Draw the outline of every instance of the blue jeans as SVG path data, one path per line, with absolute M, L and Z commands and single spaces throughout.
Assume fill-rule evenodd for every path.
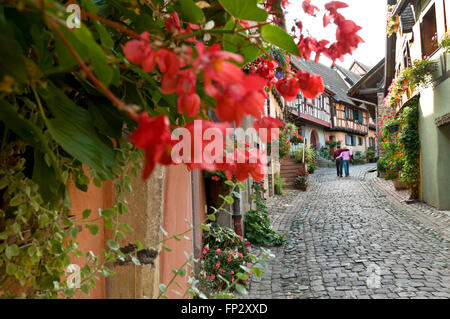
M 349 169 L 350 161 L 348 160 L 344 160 L 344 170 L 347 177 L 349 174 Z

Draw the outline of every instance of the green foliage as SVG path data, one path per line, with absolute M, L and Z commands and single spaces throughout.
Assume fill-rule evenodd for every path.
M 200 284 L 203 291 L 209 296 L 219 293 L 228 289 L 232 291 L 236 290 L 238 284 L 245 288 L 247 281 L 251 274 L 251 267 L 254 257 L 249 253 L 250 249 L 243 237 L 238 235 L 230 228 L 218 225 L 219 224 L 213 224 L 210 229 L 205 235 L 204 243 L 205 243 L 201 258 Z
M 439 46 L 439 47 L 444 49 L 445 50 L 444 53 L 446 54 L 450 53 L 450 31 L 447 31 L 440 41 Z
M 286 183 L 284 179 L 277 175 L 275 175 L 274 178 L 274 191 L 276 195 L 283 195 L 284 193 L 284 188 Z
M 366 151 L 365 156 L 367 160 L 371 160 L 375 159 L 376 154 L 376 150 L 374 146 L 369 147 Z
M 357 165 L 364 164 L 366 162 L 361 151 L 358 151 L 354 154 L 352 163 L 353 165 Z
M 305 161 L 308 166 L 312 165 L 315 166 L 317 165 L 317 152 L 312 148 L 308 146 L 306 146 L 305 153 Z M 302 162 L 303 158 L 303 147 L 300 148 L 295 151 L 295 157 L 297 162 L 300 163 Z
M 278 234 L 273 230 L 271 228 L 266 203 L 264 197 L 264 190 L 259 183 L 255 183 L 251 186 L 253 191 L 252 198 L 256 205 L 256 210 L 251 210 L 246 213 L 244 221 L 245 229 L 245 233 L 249 241 L 255 244 L 268 246 L 271 245 L 280 245 L 284 243 L 285 239 L 283 235 Z
M 418 99 L 416 98 L 411 105 L 404 108 L 401 116 L 401 120 L 403 124 L 399 136 L 399 142 L 402 146 L 404 158 L 404 165 L 402 171 L 401 178 L 402 182 L 409 186 L 412 191 L 412 197 L 417 198 L 420 179 L 420 142 L 418 132 L 418 122 L 419 118 L 418 103 Z
M 302 168 L 301 168 L 297 171 L 294 182 L 294 187 L 297 189 L 301 190 L 305 190 L 307 189 L 309 176 L 310 173 Z

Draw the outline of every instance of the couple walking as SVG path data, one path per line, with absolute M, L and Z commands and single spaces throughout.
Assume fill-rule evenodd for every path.
M 337 146 L 337 150 L 334 152 L 333 156 L 336 162 L 337 174 L 338 177 L 343 177 L 343 170 L 344 168 L 346 177 L 350 176 L 349 175 L 349 169 L 350 163 L 352 160 L 353 155 L 350 149 L 343 149 L 342 150 L 340 146 Z

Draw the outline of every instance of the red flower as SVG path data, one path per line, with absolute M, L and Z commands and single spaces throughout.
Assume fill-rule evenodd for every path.
M 177 98 L 178 111 L 181 115 L 184 111 L 188 117 L 192 117 L 198 114 L 200 106 L 200 97 L 195 93 L 191 94 L 187 94 L 181 95 Z
M 324 87 L 322 79 L 320 75 L 312 75 L 306 72 L 303 72 L 299 70 L 296 75 L 299 81 L 300 89 L 305 97 L 311 99 L 315 98 L 318 94 L 322 94 L 324 91 Z
M 277 119 L 270 117 L 264 117 L 260 120 L 255 122 L 254 124 L 254 128 L 257 132 L 258 131 L 263 128 L 267 129 L 267 134 L 265 137 L 264 134 L 259 134 L 260 137 L 263 143 L 267 143 L 269 140 L 278 139 L 279 135 L 279 128 L 283 126 L 283 122 Z
M 168 33 L 173 33 L 181 32 L 181 26 L 179 18 L 177 12 L 173 12 L 170 17 L 165 19 L 165 27 Z
M 222 143 L 225 145 L 225 141 L 227 134 L 227 129 L 231 129 L 233 127 L 228 123 L 218 123 L 201 120 L 197 120 L 192 122 L 191 122 L 184 126 L 190 133 L 190 146 L 191 146 L 189 163 L 185 163 L 190 170 L 201 169 L 211 171 L 217 171 L 217 163 L 218 159 L 222 160 L 224 156 L 224 150 L 218 150 L 219 153 L 212 153 L 210 158 L 204 158 L 205 154 L 205 148 L 212 143 L 214 143 L 216 137 L 211 141 L 203 140 L 204 134 L 207 129 L 209 134 L 215 133 L 214 135 L 223 137 Z M 197 138 L 201 138 L 201 141 L 195 140 Z M 184 154 L 180 154 L 182 157 Z
M 295 78 L 285 78 L 283 79 L 278 81 L 276 85 L 276 88 L 278 91 L 288 103 L 296 99 L 297 96 L 300 89 L 299 81 Z
M 304 12 L 310 15 L 315 16 L 315 11 L 319 11 L 319 8 L 315 6 L 310 4 L 311 2 L 311 0 L 306 0 L 302 2 L 302 7 L 304 11 Z
M 151 51 L 149 40 L 149 36 L 148 32 L 141 33 L 140 40 L 132 40 L 127 42 L 124 46 L 123 51 L 127 59 L 132 63 L 137 65 L 141 65 L 144 60 L 149 54 Z
M 194 67 L 197 69 L 203 69 L 203 74 L 205 89 L 209 95 L 214 96 L 214 88 L 212 85 L 212 81 L 216 81 L 222 83 L 234 83 L 239 82 L 243 79 L 244 74 L 238 66 L 225 60 L 234 60 L 242 64 L 243 60 L 242 56 L 232 53 L 220 50 L 220 44 L 213 44 L 207 51 L 204 43 L 198 42 L 196 45 L 198 56 L 194 63 Z
M 217 85 L 213 96 L 217 101 L 216 110 L 216 114 L 219 120 L 229 122 L 236 122 L 236 126 L 239 126 L 244 116 L 251 115 L 258 119 L 264 114 L 264 106 L 265 96 L 263 92 L 265 81 L 261 77 L 250 75 L 246 75 L 241 80 L 241 81 L 230 84 Z
M 132 140 L 136 147 L 145 151 L 145 155 L 146 161 L 142 176 L 143 180 L 149 177 L 157 163 L 168 165 L 172 164 L 171 155 L 171 150 L 174 144 L 171 140 L 171 133 L 169 129 L 169 120 L 166 115 L 161 115 L 155 118 L 150 118 L 147 113 L 141 113 L 140 115 L 139 124 L 137 128 L 129 138 Z

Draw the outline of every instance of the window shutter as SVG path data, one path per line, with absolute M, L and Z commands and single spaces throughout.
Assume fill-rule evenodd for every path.
M 348 119 L 349 117 L 349 112 L 347 107 L 345 107 L 345 118 Z
M 356 136 L 352 136 L 352 146 L 356 146 Z
M 360 124 L 364 123 L 363 122 L 363 116 L 362 112 L 359 112 L 359 119 L 358 119 Z
M 351 145 L 350 138 L 350 137 L 347 133 L 345 137 L 346 143 L 346 145 Z

